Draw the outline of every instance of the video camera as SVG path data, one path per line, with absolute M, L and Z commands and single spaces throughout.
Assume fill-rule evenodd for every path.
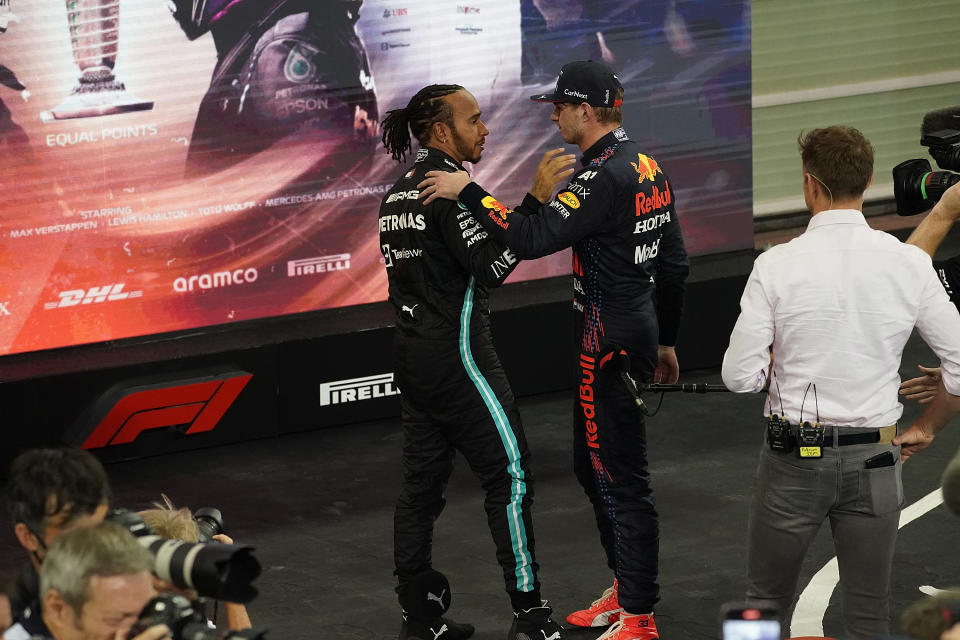
M 894 191 L 898 213 L 902 216 L 910 216 L 929 210 L 950 186 L 960 181 L 960 175 L 951 172 L 960 171 L 960 106 L 928 113 L 924 117 L 921 129 L 921 145 L 927 147 L 930 155 L 943 171 L 932 171 L 929 161 L 922 159 L 912 159 L 902 162 L 893 168 Z
M 253 546 L 230 545 L 213 542 L 192 543 L 159 537 L 137 513 L 124 509 L 114 509 L 109 512 L 107 519 L 127 529 L 154 558 L 153 574 L 181 588 L 196 590 L 200 596 L 237 603 L 249 603 L 258 593 L 250 582 L 260 575 L 261 565 L 252 554 Z M 211 536 L 222 530 L 222 519 L 217 518 L 217 523 L 207 523 L 208 530 L 205 535 Z
M 134 638 L 153 625 L 164 624 L 170 629 L 172 640 L 218 640 L 239 639 L 260 640 L 266 638 L 266 631 L 252 629 L 238 630 L 219 630 L 209 626 L 203 615 L 203 607 L 180 595 L 162 594 L 150 600 L 140 613 L 137 621 L 130 629 L 127 638 Z

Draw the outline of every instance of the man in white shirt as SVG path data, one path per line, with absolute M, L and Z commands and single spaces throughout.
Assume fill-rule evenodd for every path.
M 926 445 L 960 408 L 960 316 L 937 279 L 928 254 L 885 233 L 870 229 L 862 213 L 863 193 L 873 179 L 873 148 L 857 129 L 836 126 L 812 130 L 799 138 L 804 198 L 812 217 L 804 234 L 757 257 L 741 301 L 741 314 L 732 333 L 721 371 L 724 382 L 734 392 L 770 392 L 763 411 L 767 417 L 767 442 L 762 450 L 749 524 L 747 599 L 757 604 L 778 607 L 784 614 L 794 598 L 803 556 L 823 521 L 829 519 L 838 558 L 845 633 L 858 639 L 888 633 L 890 571 L 903 496 L 901 462 Z M 896 436 L 896 423 L 903 411 L 897 399 L 901 352 L 914 327 L 943 362 L 940 392 L 913 426 Z

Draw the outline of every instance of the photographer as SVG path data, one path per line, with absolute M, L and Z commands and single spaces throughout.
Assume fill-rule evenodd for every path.
M 960 640 L 960 592 L 956 589 L 950 589 L 941 592 L 934 596 L 924 598 L 913 603 L 905 609 L 900 618 L 900 629 L 902 633 L 911 638 L 918 640 Z
M 151 581 L 151 557 L 126 530 L 110 522 L 76 528 L 57 537 L 46 551 L 40 574 L 41 616 L 16 624 L 4 634 L 4 640 L 25 640 L 39 638 L 55 640 L 123 640 L 146 604 L 155 594 Z M 153 625 L 132 640 L 157 640 L 168 637 L 169 629 L 164 625 Z
M 159 536 L 194 543 L 200 542 L 200 528 L 197 520 L 188 508 L 176 509 L 166 494 L 161 494 L 162 502 L 154 503 L 154 508 L 139 511 L 138 514 L 149 527 Z M 231 630 L 251 629 L 252 625 L 244 604 L 224 602 L 227 625 Z M 160 592 L 180 594 L 191 600 L 196 600 L 198 596 L 196 590 L 179 588 L 168 582 L 154 577 L 154 587 Z M 221 532 L 210 535 L 208 539 L 226 544 L 233 544 L 233 540 Z M 223 523 L 218 521 L 215 528 L 210 530 L 220 531 Z M 212 623 L 218 622 L 215 615 Z
M 960 217 L 960 182 L 946 190 L 941 198 L 926 217 L 908 238 L 906 242 L 922 249 L 933 258 L 935 253 L 956 219 Z M 908 399 L 917 400 L 923 405 L 933 400 L 940 377 L 939 367 L 927 367 L 917 365 L 923 375 L 900 383 L 900 394 Z M 934 261 L 933 265 L 942 284 L 946 290 L 952 302 L 960 308 L 960 255 L 941 261 Z
M 21 454 L 11 463 L 7 484 L 7 503 L 17 539 L 30 555 L 31 563 L 22 569 L 17 582 L 9 596 L 12 619 L 16 621 L 28 616 L 38 598 L 38 585 L 37 574 L 52 542 L 61 534 L 73 528 L 97 524 L 104 519 L 111 496 L 110 488 L 104 468 L 92 454 L 80 449 L 59 448 L 29 450 Z

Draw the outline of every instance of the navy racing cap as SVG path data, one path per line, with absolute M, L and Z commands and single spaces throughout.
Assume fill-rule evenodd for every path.
M 611 68 L 604 63 L 586 60 L 567 63 L 561 68 L 554 93 L 531 96 L 531 100 L 539 102 L 589 104 L 595 107 L 615 107 L 622 105 L 622 99 L 617 99 L 618 90 L 622 89 L 621 83 Z

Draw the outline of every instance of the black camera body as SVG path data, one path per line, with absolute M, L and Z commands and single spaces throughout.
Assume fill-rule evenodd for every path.
M 925 115 L 920 144 L 927 147 L 930 155 L 943 171 L 933 171 L 929 161 L 922 159 L 911 159 L 900 163 L 892 170 L 897 211 L 900 216 L 908 216 L 921 213 L 930 209 L 950 186 L 960 181 L 960 175 L 951 172 L 960 171 L 960 129 L 948 128 L 931 129 L 944 124 L 960 127 L 960 119 L 955 109 L 933 112 Z
M 171 594 L 162 594 L 150 600 L 140 612 L 138 619 L 130 629 L 127 638 L 132 639 L 154 625 L 165 624 L 170 630 L 170 637 L 174 640 L 209 640 L 246 639 L 261 640 L 267 632 L 250 629 L 240 631 L 220 630 L 210 626 L 205 619 L 200 603 L 192 602 L 183 596 Z
M 209 507 L 205 507 L 196 510 L 193 514 L 193 518 L 197 525 L 198 531 L 199 543 L 208 542 L 212 540 L 215 535 L 223 534 L 225 530 L 222 514 L 219 509 Z

